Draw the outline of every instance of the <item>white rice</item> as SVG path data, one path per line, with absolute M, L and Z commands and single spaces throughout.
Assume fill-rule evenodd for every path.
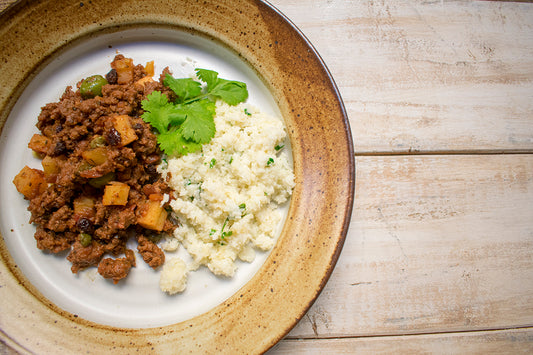
M 282 217 L 279 207 L 289 199 L 294 185 L 294 175 L 285 147 L 287 134 L 281 119 L 266 114 L 244 104 L 233 106 L 218 101 L 215 119 L 216 133 L 210 143 L 203 146 L 202 152 L 192 153 L 185 156 L 168 160 L 168 164 L 162 164 L 158 169 L 165 179 L 170 174 L 169 185 L 175 192 L 176 198 L 169 203 L 180 223 L 174 234 L 161 245 L 167 251 L 177 250 L 180 241 L 194 260 L 186 269 L 181 263 L 165 264 L 161 276 L 160 285 L 162 290 L 169 293 L 183 292 L 188 271 L 197 269 L 203 265 L 216 275 L 230 277 L 236 272 L 236 259 L 251 263 L 255 257 L 255 249 L 266 251 L 271 249 L 275 243 L 276 232 Z

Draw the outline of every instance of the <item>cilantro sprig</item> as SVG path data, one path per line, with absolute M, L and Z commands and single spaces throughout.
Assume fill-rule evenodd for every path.
M 175 93 L 177 98 L 171 103 L 166 95 L 158 91 L 153 91 L 142 103 L 143 112 L 142 119 L 156 129 L 158 143 L 163 152 L 168 155 L 183 155 L 200 150 L 203 144 L 208 143 L 214 137 L 216 129 L 214 119 L 216 109 L 215 101 L 220 99 L 231 105 L 236 105 L 246 100 L 248 96 L 247 85 L 242 82 L 219 78 L 217 72 L 210 70 L 198 68 L 194 70 L 199 81 L 189 78 L 175 78 L 167 73 L 162 83 Z M 204 87 L 200 81 L 205 82 Z

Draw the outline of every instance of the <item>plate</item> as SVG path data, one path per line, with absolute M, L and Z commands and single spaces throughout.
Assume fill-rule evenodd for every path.
M 19 2 L 1 15 L 0 88 L 1 165 L 0 208 L 0 315 L 0 338 L 16 349 L 25 352 L 66 352 L 123 353 L 128 351 L 155 352 L 203 352 L 260 353 L 266 351 L 287 334 L 309 308 L 326 283 L 342 248 L 352 210 L 355 177 L 353 149 L 348 121 L 339 93 L 324 63 L 307 39 L 278 11 L 267 3 L 256 1 L 180 1 L 162 2 L 92 0 L 87 2 L 73 1 L 46 1 L 30 4 Z M 41 102 L 55 101 L 67 83 L 99 70 L 118 51 L 141 61 L 153 59 L 163 65 L 195 61 L 232 79 L 249 83 L 252 103 L 282 116 L 288 129 L 296 179 L 296 186 L 276 246 L 253 263 L 241 265 L 238 276 L 231 281 L 205 276 L 181 300 L 148 291 L 147 284 L 159 276 L 149 275 L 150 270 L 133 270 L 125 286 L 115 288 L 95 286 L 92 291 L 82 288 L 90 275 L 74 277 L 69 272 L 62 274 L 64 260 L 43 253 L 21 239 L 33 237 L 24 205 L 13 191 L 11 181 L 22 161 L 32 160 L 14 142 L 27 142 L 34 126 Z

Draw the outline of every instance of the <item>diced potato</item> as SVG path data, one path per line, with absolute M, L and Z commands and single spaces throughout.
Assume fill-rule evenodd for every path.
M 159 201 L 148 200 L 141 208 L 140 216 L 137 221 L 138 224 L 145 228 L 160 231 L 163 229 L 164 224 L 167 217 L 167 211 L 161 206 Z
M 107 161 L 107 148 L 105 147 L 98 147 L 96 148 L 87 150 L 82 152 L 82 157 L 93 166 L 97 166 L 103 164 Z
M 154 81 L 152 77 L 150 76 L 146 76 L 136 81 L 135 84 L 142 85 L 144 87 L 147 82 L 151 82 Z
M 38 134 L 34 134 L 30 140 L 28 147 L 37 153 L 42 154 L 46 154 L 52 142 L 49 138 L 43 135 Z
M 119 205 L 123 206 L 127 204 L 130 186 L 124 183 L 116 181 L 112 181 L 107 185 L 105 186 L 104 193 L 102 200 L 102 204 L 107 206 L 112 205 Z
M 56 158 L 46 155 L 41 162 L 41 163 L 43 167 L 43 171 L 45 176 L 45 180 L 48 182 L 52 182 L 52 183 L 56 181 L 56 178 L 59 173 L 61 169 L 61 162 L 59 158 Z
M 155 70 L 154 63 L 153 59 L 152 61 L 147 62 L 145 66 L 145 70 L 148 76 L 150 77 L 154 76 Z
M 86 217 L 90 217 L 94 216 L 95 212 L 94 205 L 95 207 L 95 199 L 91 197 L 85 196 L 80 196 L 73 200 L 73 206 L 74 214 L 80 216 Z
M 45 180 L 45 175 L 43 171 L 25 166 L 14 178 L 13 182 L 17 190 L 22 194 L 28 199 L 31 199 L 37 197 L 45 191 L 47 187 L 47 183 Z
M 111 67 L 116 70 L 117 74 L 117 80 L 118 84 L 126 84 L 132 82 L 133 78 L 133 74 L 134 68 L 133 60 L 130 58 L 124 58 L 122 59 L 116 60 L 111 63 Z
M 138 139 L 138 138 L 131 124 L 130 117 L 126 115 L 120 115 L 113 118 L 114 122 L 113 126 L 117 132 L 119 132 L 121 139 L 120 145 L 125 146 L 130 143 Z

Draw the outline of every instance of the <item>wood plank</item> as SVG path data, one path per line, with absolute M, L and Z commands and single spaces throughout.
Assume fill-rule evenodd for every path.
M 343 97 L 351 123 L 356 153 L 429 151 L 460 152 L 478 151 L 495 152 L 506 150 L 531 152 L 533 148 L 533 23 L 533 5 L 524 3 L 445 1 L 356 1 L 272 0 L 273 4 L 293 21 L 311 41 L 329 67 Z
M 268 352 L 267 355 L 300 354 L 373 354 L 486 354 L 531 354 L 533 350 L 533 328 L 519 329 L 496 331 L 438 334 L 402 336 L 385 337 L 351 338 L 308 340 L 285 340 L 281 342 Z
M 423 333 L 521 327 L 533 325 L 533 155 L 419 156 L 356 157 L 356 198 L 349 232 L 341 255 L 334 271 L 323 292 L 307 314 L 289 334 L 289 338 L 312 338 Z

